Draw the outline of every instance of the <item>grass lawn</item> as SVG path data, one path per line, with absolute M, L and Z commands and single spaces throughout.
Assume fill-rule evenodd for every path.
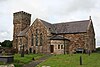
M 30 62 L 31 61 L 32 61 L 33 56 L 35 60 L 36 60 L 44 56 L 43 54 L 25 54 L 24 57 L 20 57 L 22 56 L 19 54 L 15 54 L 14 57 L 14 63 L 15 67 L 20 67 L 24 64 L 26 64 Z
M 55 67 L 100 67 L 100 53 L 93 53 L 89 56 L 88 54 L 78 54 L 68 55 L 70 54 L 62 55 L 55 55 L 51 57 L 37 66 L 38 67 L 46 66 Z M 82 56 L 83 61 L 83 65 L 80 65 L 80 56 Z

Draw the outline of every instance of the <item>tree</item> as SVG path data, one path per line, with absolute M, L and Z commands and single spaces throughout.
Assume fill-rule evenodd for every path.
M 12 41 L 8 40 L 6 40 L 2 42 L 1 46 L 4 47 L 10 47 L 11 49 L 12 45 Z
M 96 47 L 96 52 L 100 52 L 100 47 L 98 47 L 97 49 Z
M 0 43 L 0 47 L 2 45 L 1 41 Z

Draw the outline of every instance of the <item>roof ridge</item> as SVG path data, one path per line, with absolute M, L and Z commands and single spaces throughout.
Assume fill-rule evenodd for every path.
M 53 25 L 57 24 L 61 24 L 70 23 L 76 23 L 84 21 L 91 21 L 89 20 L 81 20 L 77 21 L 70 21 L 66 22 L 54 23 Z
M 29 25 L 28 27 L 27 27 L 23 30 L 19 32 L 17 36 L 25 36 L 26 33 L 30 27 Z
M 38 18 L 39 20 L 44 22 L 47 23 L 52 24 L 44 20 Z
M 55 35 L 51 37 L 50 40 L 68 40 L 68 41 L 70 40 L 60 35 Z

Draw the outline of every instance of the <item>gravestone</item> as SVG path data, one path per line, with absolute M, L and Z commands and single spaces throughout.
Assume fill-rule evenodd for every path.
M 23 46 L 21 54 L 21 57 L 24 57 L 24 44 Z
M 33 53 L 35 54 L 36 52 L 34 49 Z
M 12 56 L 0 56 L 0 61 L 6 63 L 10 63 L 14 61 L 14 57 Z
M 28 54 L 28 50 L 26 50 L 25 53 Z

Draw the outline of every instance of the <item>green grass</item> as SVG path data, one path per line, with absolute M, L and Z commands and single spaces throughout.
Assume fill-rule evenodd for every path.
M 20 67 L 24 64 L 26 64 L 32 61 L 33 56 L 35 60 L 36 60 L 44 56 L 43 54 L 25 54 L 24 57 L 20 57 L 22 56 L 19 54 L 15 54 L 14 57 L 14 63 L 15 67 Z
M 55 67 L 100 67 L 100 53 L 93 53 L 89 56 L 88 54 L 79 54 L 67 55 L 69 54 L 63 55 L 55 55 L 51 57 L 37 66 L 38 67 L 46 66 Z M 80 65 L 80 56 L 82 56 L 83 61 L 83 65 Z
M 5 65 L 5 63 L 1 61 L 0 60 L 0 65 Z

